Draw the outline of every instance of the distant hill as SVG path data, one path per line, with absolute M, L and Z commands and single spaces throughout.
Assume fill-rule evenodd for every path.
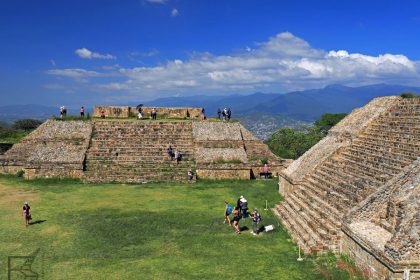
M 399 95 L 403 92 L 409 92 L 420 93 L 420 87 L 414 87 L 395 85 L 378 84 L 360 87 L 350 87 L 339 85 L 331 85 L 321 89 L 317 89 L 293 92 L 282 94 L 271 94 L 257 93 L 249 95 L 213 96 L 175 97 L 157 99 L 144 104 L 154 106 L 182 106 L 205 107 L 207 115 L 212 116 L 216 115 L 217 108 L 231 107 L 234 116 L 242 116 L 254 113 L 258 113 L 282 115 L 301 121 L 313 121 L 317 119 L 324 113 L 347 113 L 357 107 L 361 107 L 374 98 L 380 96 Z
M 292 92 L 284 94 L 264 93 L 258 93 L 247 95 L 213 96 L 199 95 L 192 97 L 176 97 L 162 98 L 143 103 L 147 106 L 176 107 L 205 107 L 207 116 L 215 116 L 218 108 L 230 107 L 233 113 L 233 117 L 241 120 L 245 126 L 262 139 L 266 139 L 272 132 L 281 127 L 297 127 L 309 124 L 325 113 L 348 113 L 355 108 L 365 105 L 372 99 L 379 96 L 399 95 L 404 92 L 420 93 L 420 88 L 397 85 L 378 84 L 360 87 L 351 87 L 339 85 L 331 85 L 321 89 L 317 89 Z M 59 116 L 58 107 L 38 105 L 14 105 L 12 106 L 0 106 L 0 121 L 9 122 L 24 118 L 31 118 L 44 120 L 54 115 Z M 79 108 L 68 108 L 68 114 L 79 114 Z M 93 108 L 86 108 L 86 112 L 92 112 Z M 129 104 L 133 106 L 138 104 Z

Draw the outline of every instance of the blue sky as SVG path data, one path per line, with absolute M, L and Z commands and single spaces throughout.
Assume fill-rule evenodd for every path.
M 161 97 L 172 96 L 247 94 L 259 91 L 281 93 L 293 90 L 317 88 L 336 83 L 352 86 L 380 83 L 387 83 L 420 86 L 420 1 L 408 0 L 352 1 L 186 0 L 58 0 L 28 1 L 0 1 L 0 91 L 1 105 L 18 104 L 79 105 L 136 103 Z

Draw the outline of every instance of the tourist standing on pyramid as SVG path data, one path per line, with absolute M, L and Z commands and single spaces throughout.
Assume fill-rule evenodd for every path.
M 151 112 L 151 116 L 152 120 L 156 120 L 157 118 L 157 112 L 156 108 L 153 108 Z
M 80 110 L 80 116 L 83 118 L 85 115 L 85 110 L 83 105 Z
M 220 108 L 219 107 L 217 111 L 218 119 L 221 119 L 221 113 L 222 113 Z

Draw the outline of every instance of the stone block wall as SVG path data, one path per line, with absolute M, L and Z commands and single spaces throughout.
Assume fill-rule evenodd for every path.
M 271 172 L 275 175 L 284 168 L 282 160 L 273 155 L 264 144 L 238 123 L 207 122 L 161 121 L 109 120 L 98 119 L 91 121 L 56 121 L 50 120 L 43 124 L 0 158 L 0 173 L 14 173 L 24 169 L 26 178 L 47 177 L 75 177 L 94 182 L 138 182 L 186 180 L 188 170 L 197 170 L 197 178 L 235 179 L 233 178 L 248 179 L 259 176 L 262 165 L 260 160 L 264 158 L 269 159 Z M 106 114 L 119 118 L 130 117 L 132 107 L 95 107 L 97 115 L 103 109 Z M 166 149 L 170 145 L 183 153 L 183 159 L 178 165 L 167 156 Z M 180 118 L 187 108 L 177 108 L 169 116 Z M 194 108 L 198 114 L 202 110 Z M 171 112 L 160 110 L 166 114 Z
M 268 159 L 270 167 L 270 171 L 276 176 L 279 171 L 284 169 L 283 161 L 276 156 L 259 140 L 254 136 L 239 123 L 204 122 L 193 123 L 193 132 L 197 162 L 198 176 L 202 178 L 241 178 L 245 179 L 254 178 L 258 178 L 262 166 L 261 159 Z
M 101 112 L 104 112 L 106 117 L 113 118 L 127 118 L 131 116 L 130 111 L 130 107 L 126 106 L 94 106 L 94 110 L 93 115 L 95 117 L 99 117 L 101 116 Z
M 175 108 L 155 107 L 142 107 L 142 112 L 144 117 L 146 118 L 151 116 L 151 112 L 153 108 L 156 108 L 157 112 L 157 116 L 158 118 L 181 119 L 199 119 L 202 111 L 202 108 Z M 131 107 L 131 111 L 130 111 L 133 117 L 137 117 L 138 112 L 137 111 L 135 107 Z
M 142 107 L 143 118 L 147 118 L 151 116 L 151 112 L 153 108 L 156 108 L 158 118 L 181 119 L 198 119 L 202 111 L 202 108 L 177 108 L 155 107 Z M 105 117 L 112 118 L 124 118 L 137 117 L 138 113 L 136 107 L 122 106 L 95 106 L 93 116 L 96 117 L 100 117 L 102 111 L 106 112 L 105 113 Z
M 89 145 L 92 129 L 92 125 L 90 122 L 76 121 L 62 121 L 48 120 L 37 129 L 31 133 L 20 142 L 16 144 L 2 156 L 0 158 L 1 171 L 5 173 L 15 173 L 20 170 L 23 170 L 28 178 L 52 176 L 63 177 L 75 177 L 79 178 L 83 173 L 85 153 Z
M 200 179 L 240 179 L 247 180 L 251 179 L 249 169 L 234 169 L 230 168 L 228 169 L 197 169 L 197 178 Z

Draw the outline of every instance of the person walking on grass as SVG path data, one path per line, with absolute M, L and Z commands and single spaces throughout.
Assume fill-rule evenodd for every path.
M 234 215 L 233 222 L 234 230 L 235 228 L 235 233 L 240 234 L 239 221 L 241 218 L 239 210 L 238 206 L 237 208 L 236 206 L 232 213 Z
M 29 202 L 25 202 L 22 208 L 22 215 L 24 219 L 25 225 L 26 226 L 28 226 L 31 219 L 31 208 L 28 203 Z
M 242 218 L 247 218 L 249 215 L 247 211 L 248 211 L 248 203 L 246 199 L 245 199 L 242 195 L 239 201 L 239 204 L 242 215 Z
M 225 200 L 225 207 L 224 222 L 222 223 L 226 223 L 227 220 L 229 224 L 230 227 L 232 224 L 230 218 L 231 217 L 229 217 L 233 210 L 232 206 L 231 206 L 227 200 Z
M 253 235 L 257 235 L 259 233 L 258 230 L 258 225 L 262 219 L 260 213 L 259 213 L 257 208 L 252 209 L 254 210 L 252 214 L 251 215 L 253 221 L 252 228 L 253 228 L 252 233 Z

